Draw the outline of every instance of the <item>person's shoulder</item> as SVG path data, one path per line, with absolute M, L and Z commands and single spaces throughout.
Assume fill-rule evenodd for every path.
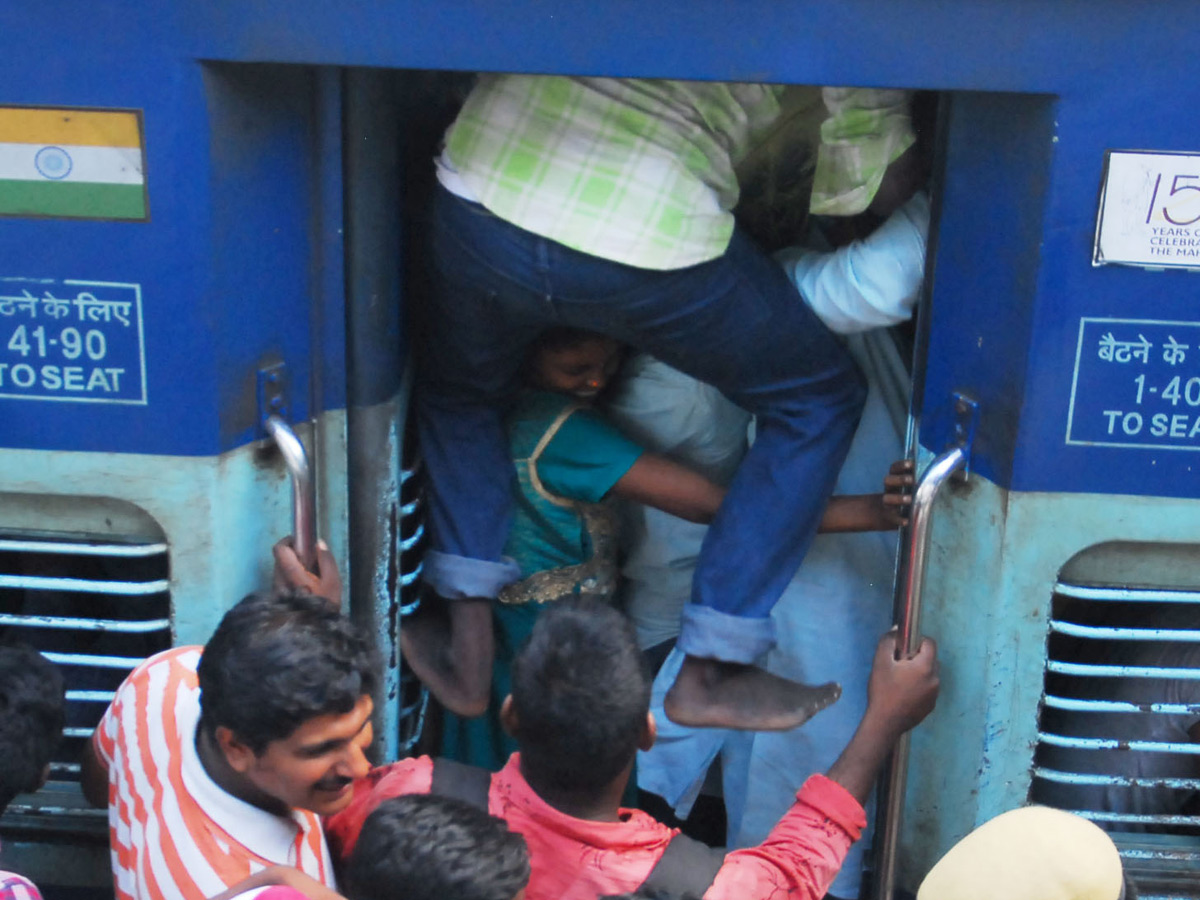
M 162 651 L 146 659 L 131 671 L 124 683 L 123 687 L 133 686 L 138 687 L 155 682 L 168 683 L 180 678 L 187 684 L 195 681 L 197 668 L 203 648 L 199 646 L 186 645 L 172 648 Z
M 182 694 L 195 692 L 198 688 L 198 676 L 196 670 L 203 648 L 196 646 L 181 646 L 166 650 L 148 658 L 131 671 L 118 689 L 106 717 L 106 721 L 113 716 L 122 721 L 129 716 L 137 716 L 148 709 L 164 709 L 175 706 L 177 700 Z
M 324 833 L 336 857 L 345 859 L 350 854 L 367 817 L 385 800 L 402 795 L 430 793 L 432 787 L 433 759 L 427 755 L 402 759 L 390 764 L 374 768 L 365 776 L 354 782 L 352 799 L 346 807 L 323 821 Z
M 404 793 L 428 793 L 431 788 L 434 758 L 429 756 L 406 757 L 390 764 L 373 768 L 364 779 L 365 784 L 373 790 L 387 791 L 392 790 L 395 794 Z
M 27 878 L 14 872 L 0 871 L 0 900 L 41 900 L 41 894 L 37 887 Z
M 664 846 L 681 833 L 680 829 L 672 827 L 662 822 L 649 813 L 639 809 L 631 809 L 622 807 L 619 811 L 621 820 L 631 831 L 635 830 L 640 833 L 642 842 L 648 845 L 660 843 Z

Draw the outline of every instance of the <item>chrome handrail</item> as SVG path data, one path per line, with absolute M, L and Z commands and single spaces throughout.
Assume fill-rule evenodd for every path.
M 915 655 L 920 645 L 920 618 L 923 582 L 928 551 L 932 508 L 940 490 L 953 474 L 965 466 L 968 452 L 962 447 L 955 447 L 937 457 L 922 476 L 915 490 L 911 507 L 908 558 L 896 625 L 899 631 L 897 658 Z M 909 734 L 905 733 L 898 741 L 891 757 L 884 792 L 884 814 L 879 826 L 880 844 L 878 869 L 873 892 L 874 900 L 890 900 L 894 896 L 900 824 L 904 802 L 909 751 Z
M 290 474 L 293 492 L 293 532 L 295 552 L 305 567 L 311 571 L 316 571 L 316 544 L 317 538 L 315 485 L 304 445 L 289 425 L 280 416 L 272 415 L 267 418 L 265 425 L 267 432 L 279 449 Z

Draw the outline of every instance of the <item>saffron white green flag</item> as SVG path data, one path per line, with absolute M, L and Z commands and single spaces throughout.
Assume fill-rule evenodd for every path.
M 137 111 L 86 110 L 62 108 L 0 107 L 0 215 L 13 216 L 146 220 L 147 208 L 140 116 Z

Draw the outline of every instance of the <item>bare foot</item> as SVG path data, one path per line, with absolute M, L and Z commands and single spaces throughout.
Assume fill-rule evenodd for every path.
M 423 600 L 420 610 L 402 621 L 400 629 L 400 646 L 403 657 L 417 676 L 445 708 L 461 716 L 472 717 L 482 715 L 488 707 L 494 652 L 494 644 L 491 601 L 484 599 L 454 600 L 449 602 L 432 594 Z
M 835 683 L 812 686 L 788 680 L 753 666 L 687 656 L 674 684 L 665 697 L 664 710 L 674 723 L 692 727 L 716 727 L 760 731 L 783 731 L 797 727 L 840 698 L 841 686 Z

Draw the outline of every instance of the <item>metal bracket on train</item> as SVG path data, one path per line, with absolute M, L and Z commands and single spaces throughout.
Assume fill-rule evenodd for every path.
M 962 448 L 965 455 L 963 464 L 956 477 L 964 482 L 969 477 L 971 465 L 971 455 L 980 415 L 979 403 L 968 395 L 957 391 L 953 393 L 955 422 L 954 429 L 954 446 Z
M 285 362 L 278 362 L 258 368 L 256 387 L 259 437 L 270 437 L 267 421 L 271 416 L 276 416 L 285 421 L 289 420 L 289 405 L 287 399 L 287 370 Z

